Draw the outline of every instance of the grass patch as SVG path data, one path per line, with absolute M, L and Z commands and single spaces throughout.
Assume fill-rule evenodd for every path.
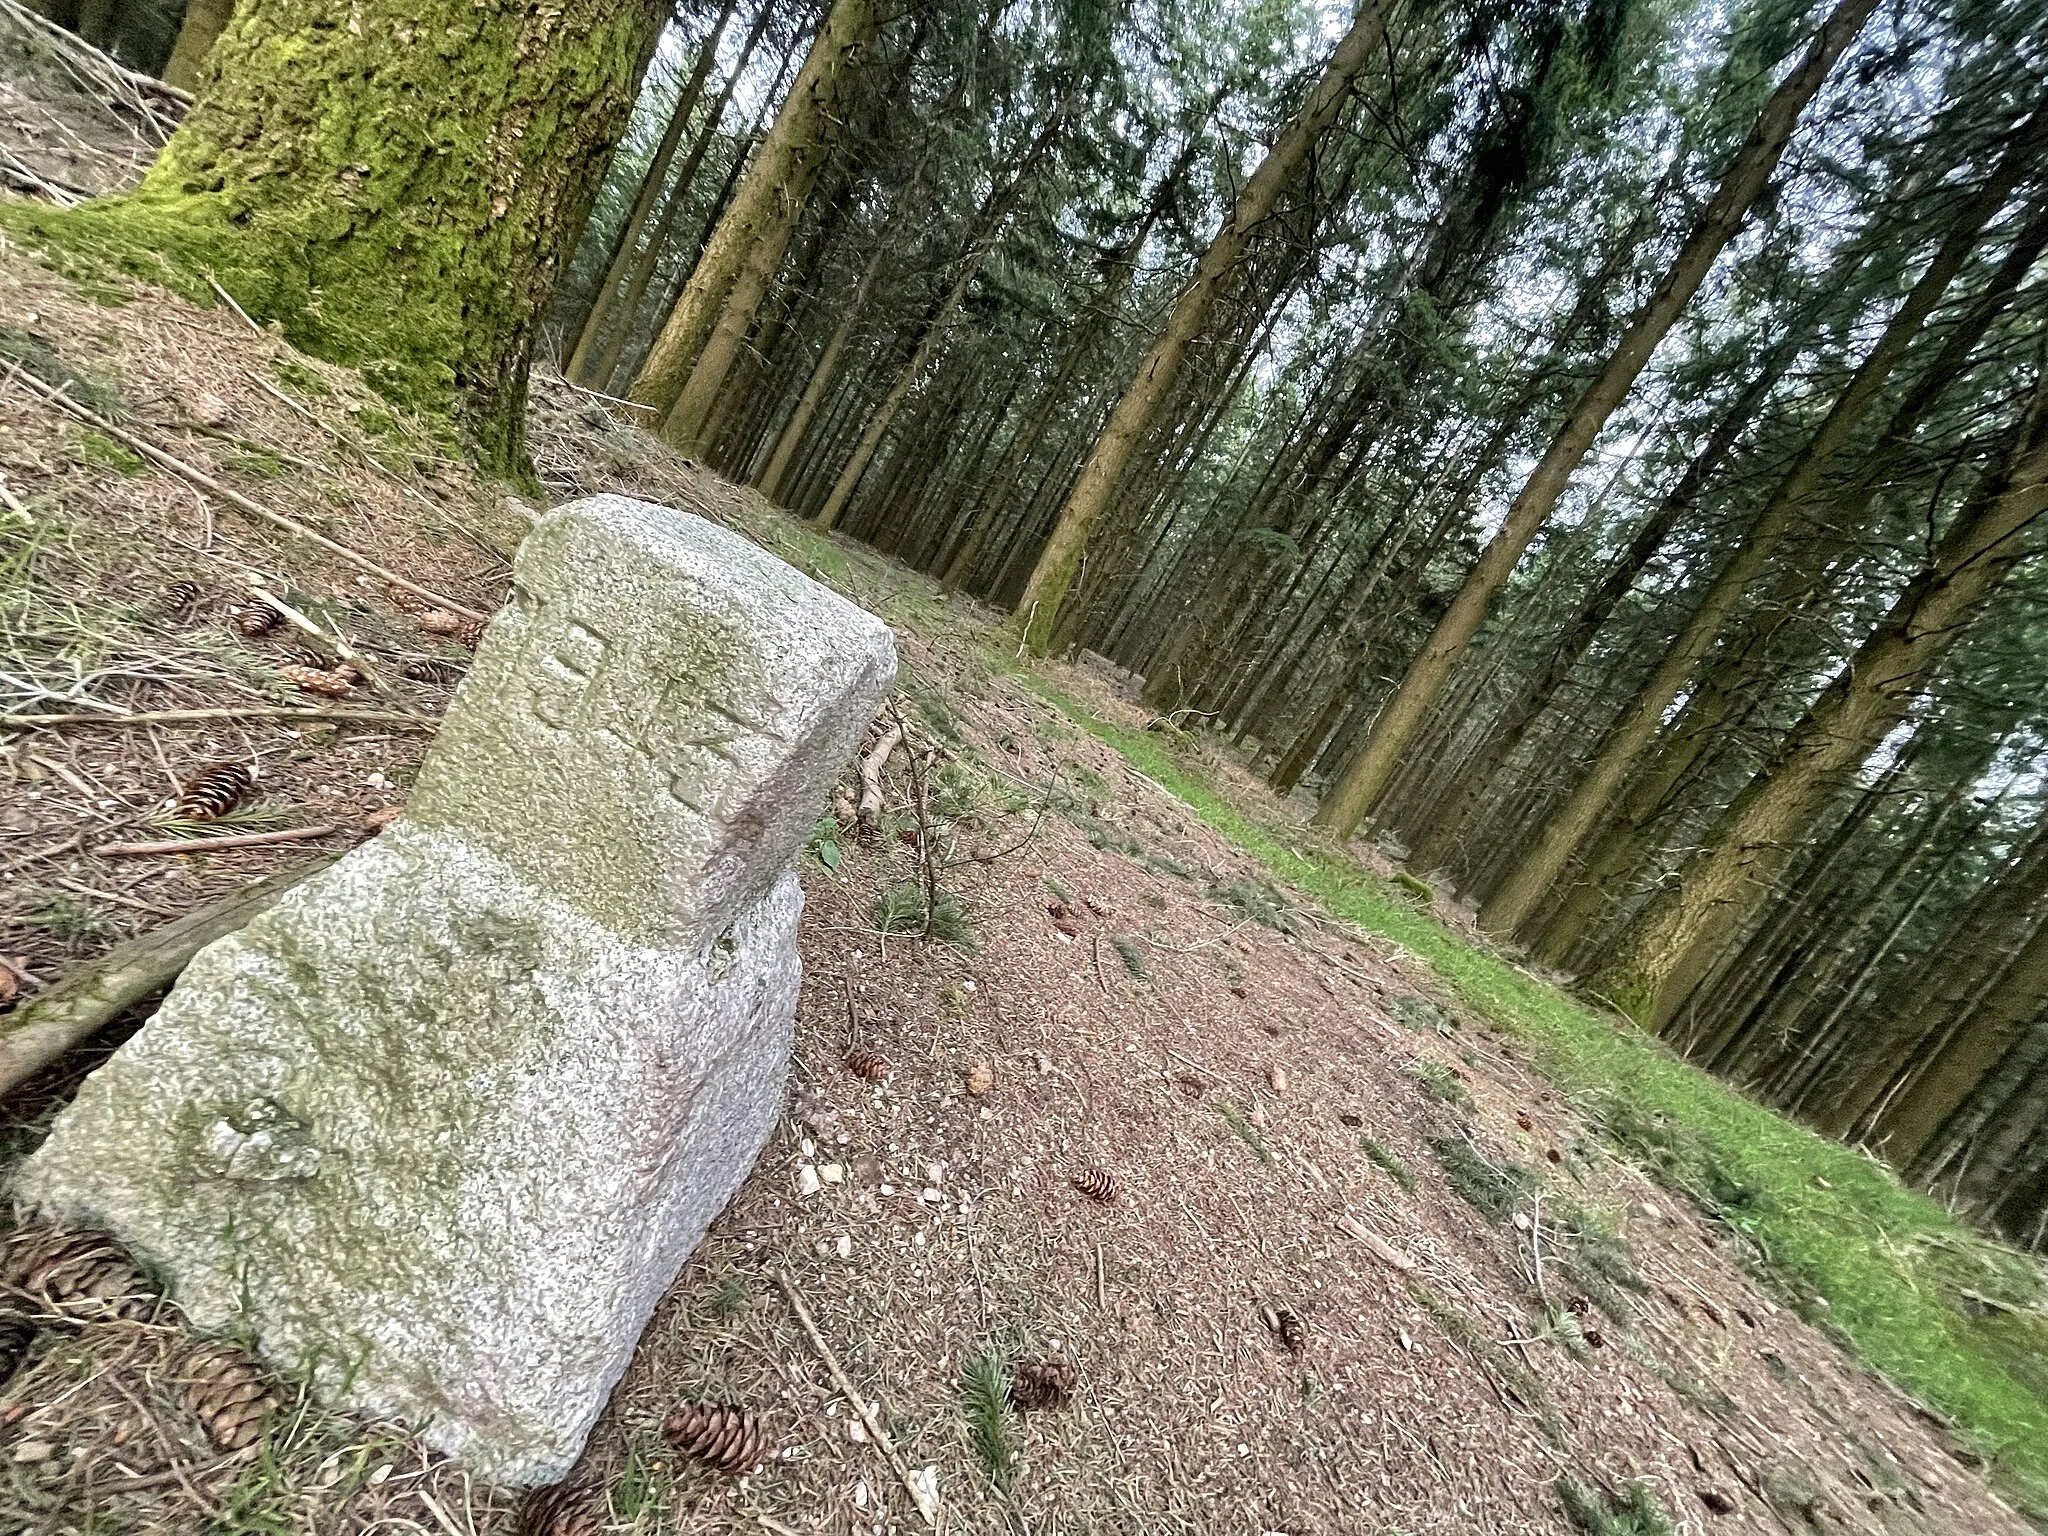
M 1828 1302 L 1828 1315 L 1867 1363 L 1948 1414 L 2015 1493 L 2037 1513 L 2048 1512 L 2048 1396 L 2030 1386 L 2032 1335 L 1964 1314 L 1946 1301 L 1929 1247 L 1971 1236 L 1928 1199 L 1904 1188 L 1890 1171 L 1771 1112 L 1676 1057 L 1655 1038 L 1592 1008 L 1459 938 L 1340 852 L 1305 844 L 1301 829 L 1273 830 L 1223 797 L 1157 737 L 1097 720 L 1032 674 L 1021 681 L 1182 801 L 1219 833 L 1339 916 L 1400 944 L 1436 970 L 1466 1004 L 1535 1045 L 1539 1067 L 1567 1092 L 1630 1107 L 1637 1120 L 1669 1140 L 1667 1174 L 1757 1246 L 1769 1264 L 1796 1277 Z M 1742 1196 L 1725 1202 L 1715 1190 Z
M 145 460 L 114 439 L 95 429 L 87 428 L 79 432 L 77 441 L 80 456 L 86 464 L 111 470 L 126 477 L 137 477 L 147 473 L 149 466 Z
M 1146 982 L 1152 978 L 1142 949 L 1138 943 L 1130 937 L 1118 935 L 1112 937 L 1112 944 L 1121 958 L 1127 972 L 1135 981 Z
M 902 882 L 878 893 L 874 911 L 874 927 L 883 934 L 911 932 L 921 929 L 924 917 L 924 893 L 916 882 Z
M 1274 1166 L 1275 1158 L 1269 1146 L 1241 1110 L 1234 1104 L 1228 1101 L 1218 1101 L 1216 1108 L 1232 1132 L 1250 1148 L 1266 1166 Z
M 1543 1380 L 1529 1367 L 1481 1331 L 1470 1317 L 1430 1287 L 1418 1284 L 1411 1289 L 1457 1347 L 1480 1362 L 1497 1377 L 1503 1389 L 1521 1402 L 1537 1419 L 1546 1437 L 1556 1444 L 1563 1442 L 1563 1429 Z
M 1636 1271 L 1633 1252 L 1611 1218 L 1582 1208 L 1566 1207 L 1558 1218 L 1566 1233 L 1565 1273 L 1586 1297 L 1617 1323 L 1628 1324 L 1636 1312 L 1630 1297 L 1647 1293 L 1648 1287 Z
M 1667 1511 L 1643 1481 L 1631 1482 L 1619 1497 L 1612 1497 L 1567 1475 L 1556 1482 L 1557 1497 L 1575 1526 L 1590 1536 L 1672 1536 L 1676 1529 Z
M 1466 1112 L 1472 1112 L 1476 1106 L 1468 1088 L 1455 1071 L 1443 1063 L 1422 1057 L 1411 1064 L 1406 1072 L 1431 1098 L 1447 1107 Z
M 969 1443 L 997 1489 L 1008 1489 L 1015 1475 L 1016 1463 L 1006 1416 L 1010 1387 L 1007 1373 L 995 1353 L 985 1351 L 970 1358 L 963 1367 L 960 1390 Z
M 1404 1160 L 1389 1148 L 1370 1135 L 1360 1134 L 1359 1147 L 1371 1161 L 1385 1172 L 1406 1192 L 1413 1193 L 1416 1180 Z
M 1430 1143 L 1454 1191 L 1476 1210 L 1496 1224 L 1505 1221 L 1537 1185 L 1533 1171 L 1513 1162 L 1497 1166 L 1481 1155 L 1463 1136 L 1454 1133 L 1433 1137 Z

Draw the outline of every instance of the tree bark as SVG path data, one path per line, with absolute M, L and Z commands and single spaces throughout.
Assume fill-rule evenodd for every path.
M 398 403 L 453 415 L 487 468 L 518 470 L 528 372 L 550 290 L 575 245 L 632 102 L 638 72 L 663 11 L 653 0 L 618 5 L 579 0 L 484 8 L 459 0 L 363 0 L 343 27 L 323 0 L 248 0 L 214 48 L 205 91 L 135 192 L 37 216 L 56 239 L 163 254 L 200 289 L 209 272 L 256 321 L 276 320 L 302 350 L 363 369 L 373 384 Z
M 915 349 L 868 421 L 814 521 L 824 530 L 835 527 L 895 418 L 945 340 L 952 318 L 999 238 L 1014 204 L 1063 129 L 1068 108 L 1064 105 L 1047 120 L 1006 182 L 992 191 L 975 217 L 968 246 L 960 259 L 958 271 L 946 294 L 924 322 Z
M 668 169 L 702 93 L 703 86 L 716 60 L 718 47 L 738 0 L 724 0 L 724 6 L 699 52 L 691 74 L 680 93 L 631 206 L 618 231 L 564 371 L 568 378 L 589 383 L 590 354 L 613 308 L 613 303 L 634 264 L 641 236 L 666 183 Z M 764 0 L 760 14 L 762 24 L 773 7 Z M 630 321 L 631 306 L 620 319 L 622 327 Z
M 1662 1027 L 1685 967 L 1745 924 L 1757 909 L 1825 796 L 1902 721 L 1913 699 L 1976 609 L 2025 553 L 2022 531 L 2048 508 L 2048 374 L 2044 374 L 2016 435 L 2009 462 L 1960 514 L 1914 579 L 1761 771 L 1728 808 L 1672 883 L 1659 892 L 1631 922 L 1592 985 L 1639 1023 Z
M 2048 816 L 2044 816 L 2010 862 L 1968 903 L 1921 958 L 1885 1010 L 1895 1027 L 1896 1035 L 1880 1047 L 1862 1074 L 1822 1110 L 1821 1125 L 1829 1134 L 1867 1137 L 1898 1160 L 1908 1160 L 1968 1090 L 1937 1089 L 1916 1107 L 1902 1098 L 1931 1076 L 1941 1075 L 1950 1040 L 1965 1028 L 1976 1003 L 2024 941 L 2029 915 L 2048 900 Z M 1958 1080 L 1970 1079 L 1968 1067 L 1958 1073 Z
M 1895 1165 L 1928 1177 L 1937 1175 L 1955 1151 L 1954 1140 L 1943 1126 L 2001 1060 L 2048 997 L 2048 919 L 2040 922 L 1999 978 L 1999 984 L 1982 996 L 1961 1030 L 1935 1056 L 1929 1068 L 1892 1105 L 1874 1140 L 1879 1151 Z
M 1523 553 L 1561 498 L 1574 472 L 1722 251 L 1739 230 L 1752 203 L 1767 184 L 1804 108 L 1871 12 L 1876 0 L 1840 0 L 1815 37 L 1802 61 L 1775 90 L 1656 293 L 1636 317 L 1511 504 L 1501 530 L 1487 546 L 1369 734 L 1363 749 L 1320 803 L 1314 821 L 1347 839 L 1373 808 L 1406 749 Z
M 696 452 L 723 384 L 784 253 L 839 122 L 839 103 L 878 27 L 877 0 L 835 0 L 768 135 L 756 151 L 630 391 L 632 399 L 663 410 L 662 437 L 685 452 Z
M 197 91 L 203 66 L 215 43 L 226 29 L 234 13 L 235 0 L 188 0 L 178 35 L 161 75 L 167 84 L 189 92 Z
M 1015 621 L 1032 653 L 1044 655 L 1061 604 L 1081 562 L 1088 537 L 1106 509 L 1138 444 L 1151 428 L 1179 373 L 1188 348 L 1204 328 L 1225 281 L 1243 259 L 1259 226 L 1273 214 L 1285 189 L 1296 179 L 1320 136 L 1331 126 L 1358 76 L 1381 43 L 1391 0 L 1362 0 L 1348 34 L 1341 40 L 1313 91 L 1243 187 L 1227 220 L 1211 241 L 1177 299 L 1166 324 L 1116 406 L 1067 497 L 1019 599 Z
M 705 157 L 718 137 L 724 114 L 765 29 L 766 14 L 773 9 L 765 6 L 735 64 L 665 199 L 655 229 L 633 264 L 616 323 L 592 374 L 592 386 L 609 392 L 616 388 L 621 357 L 632 334 L 634 320 L 672 234 L 676 219 L 685 209 Z M 727 204 L 756 142 L 766 107 L 736 144 L 727 175 L 713 203 L 689 266 L 693 266 Z M 765 97 L 773 102 L 793 59 L 793 54 L 785 56 Z M 688 268 L 679 274 L 662 307 L 663 314 L 672 311 L 689 272 Z

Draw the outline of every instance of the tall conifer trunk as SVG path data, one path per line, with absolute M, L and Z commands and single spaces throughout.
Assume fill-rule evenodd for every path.
M 189 92 L 196 89 L 206 60 L 214 44 L 226 28 L 234 12 L 235 0 L 188 0 L 178 35 L 161 74 L 167 84 Z
M 1106 510 L 1132 456 L 1170 394 L 1188 349 L 1204 329 L 1226 279 L 1243 259 L 1258 228 L 1273 214 L 1285 189 L 1296 180 L 1318 139 L 1333 124 L 1357 77 L 1380 44 L 1393 0 L 1362 0 L 1349 33 L 1339 43 L 1313 91 L 1245 185 L 1222 228 L 1211 241 L 1175 303 L 1166 324 L 1119 401 L 1061 509 L 1018 603 L 1017 618 L 1030 649 L 1043 654 L 1092 530 Z
M 641 238 L 665 184 L 671 161 L 696 107 L 737 0 L 724 0 L 723 8 L 701 46 L 691 74 L 678 95 L 667 124 L 630 207 L 613 240 L 609 255 L 563 371 L 569 378 L 590 382 L 590 357 L 634 260 Z M 772 6 L 763 2 L 760 15 L 763 22 Z M 621 328 L 631 320 L 630 307 L 620 321 Z
M 2026 551 L 2025 529 L 2048 510 L 2048 375 L 2043 375 L 2025 419 L 2016 428 L 2010 460 L 1957 518 L 1916 578 L 1830 683 L 1766 766 L 1729 806 L 1679 873 L 1632 920 L 1592 985 L 1641 1023 L 1662 1027 L 1683 992 L 1686 973 L 1752 918 L 1826 797 L 1903 720 L 1916 694 L 1976 609 Z
M 1613 797 L 1750 584 L 1764 571 L 1795 524 L 1805 503 L 1818 492 L 1830 463 L 1847 444 L 1885 384 L 2031 163 L 2039 136 L 2048 125 L 2048 108 L 2036 114 L 1960 215 L 1880 337 L 1773 492 L 1653 673 L 1601 746 L 1594 763 L 1563 806 L 1548 821 L 1506 883 L 1482 908 L 1481 925 L 1492 931 L 1510 934 L 1528 920 Z
M 835 0 L 768 135 L 755 152 L 632 386 L 631 398 L 663 410 L 662 436 L 688 452 L 699 448 L 721 389 L 783 256 L 839 122 L 839 102 L 878 26 L 877 0 Z

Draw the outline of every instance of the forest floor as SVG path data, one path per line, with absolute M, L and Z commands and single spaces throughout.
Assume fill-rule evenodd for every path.
M 945 1530 L 1280 1532 L 2022 1531 L 1981 1466 L 1987 1453 L 2026 1492 L 2025 1412 L 1978 1400 L 1949 1305 L 1931 1290 L 1901 1323 L 1929 1363 L 1883 1362 L 1925 1392 L 1950 1384 L 1959 1431 L 1852 1356 L 1829 1321 L 1857 1299 L 1825 1256 L 1934 1252 L 1957 1292 L 2011 1313 L 2038 1303 L 2039 1272 L 1943 1223 L 1869 1165 L 1754 1110 L 1459 936 L 1455 915 L 1326 845 L 1207 743 L 1154 728 L 1107 669 L 1018 663 L 994 615 L 707 476 L 557 379 L 536 380 L 531 450 L 549 498 L 624 490 L 732 525 L 889 621 L 905 664 L 889 713 L 911 727 L 872 847 L 830 815 L 803 859 L 805 984 L 786 1112 L 753 1173 L 660 1307 L 580 1469 L 622 1532 L 920 1530 L 906 1486 L 832 1379 L 788 1299 L 793 1289 L 914 1477 L 934 1468 Z M 235 315 L 101 275 L 61 275 L 11 248 L 0 270 L 0 696 L 10 712 L 220 711 L 201 719 L 0 731 L 0 953 L 24 998 L 136 934 L 267 873 L 368 837 L 402 798 L 468 653 L 418 626 L 423 600 L 208 492 L 40 399 L 31 384 L 60 385 L 113 428 L 457 603 L 493 607 L 529 505 L 473 478 L 422 426 L 394 417 L 347 372 L 304 359 Z M 291 1386 L 254 1452 L 214 1453 L 179 1395 L 186 1334 L 169 1307 L 154 1320 L 46 1328 L 0 1399 L 0 1532 L 510 1530 L 514 1503 L 389 1426 L 319 1412 Z M 188 834 L 160 806 L 199 766 L 258 761 L 261 793 L 235 830 L 333 828 L 313 840 L 205 854 L 107 854 L 105 844 Z M 310 636 L 237 632 L 253 582 L 348 640 L 376 673 L 338 701 L 306 696 L 280 670 Z M 677 1402 L 713 1397 L 761 1412 L 775 1452 L 744 1479 L 677 1459 L 658 1431 Z M 30 1148 L 95 1054 L 50 1070 L 6 1104 L 5 1157 Z M 1001 1374 L 1025 1362 L 1067 1363 L 1078 1385 L 1068 1408 L 1018 1415 L 1001 1404 Z M 904 894 L 929 871 L 951 901 L 928 942 Z M 1853 1190 L 1858 1233 L 1800 1251 L 1841 1209 Z M 252 714 L 305 706 L 379 717 L 317 723 Z M 1070 1181 L 1099 1168 L 1116 1197 L 1098 1204 Z M 1870 1269 L 1861 1288 L 1895 1303 L 1897 1283 Z M 853 1047 L 880 1058 L 876 1080 L 848 1068 Z M 1724 1157 L 1723 1132 L 1752 1150 L 1757 1169 Z
M 788 1299 L 795 1293 L 913 1477 L 934 1470 L 944 1530 L 1231 1532 L 2019 1532 L 2048 1506 L 2048 1286 L 2037 1267 L 1954 1226 L 1871 1164 L 1762 1112 L 1477 945 L 1456 912 L 1317 837 L 1210 742 L 1156 729 L 1107 669 L 1020 664 L 992 614 L 697 471 L 595 401 L 537 378 L 529 446 L 548 499 L 623 490 L 732 525 L 888 620 L 905 666 L 885 721 L 911 727 L 873 844 L 831 816 L 803 858 L 805 984 L 786 1113 L 747 1183 L 661 1305 L 579 1468 L 617 1532 L 870 1532 L 924 1529 L 900 1476 L 834 1382 Z M 427 602 L 143 458 L 133 440 L 459 604 L 490 610 L 533 505 L 474 478 L 434 432 L 236 316 L 96 271 L 57 272 L 0 240 L 0 713 L 200 712 L 200 718 L 0 730 L 0 1011 L 182 912 L 370 835 L 401 803 L 468 652 L 418 623 Z M 45 1326 L 0 1397 L 0 1533 L 510 1531 L 516 1504 L 392 1426 L 321 1412 L 290 1382 L 254 1449 L 218 1454 L 182 1398 L 190 1334 L 169 1305 L 148 1321 Z M 0 27 L 0 179 L 53 197 L 123 185 L 149 157 L 151 102 L 11 44 Z M 739 1480 L 677 1459 L 658 1429 L 680 1400 L 724 1397 L 762 1413 L 775 1454 Z M 32 1147 L 85 1072 L 139 1022 L 131 1017 L 0 1104 L 0 1172 Z M 258 794 L 223 825 L 181 824 L 164 803 L 195 771 L 225 759 L 260 765 Z M 1000 1377 L 1026 1361 L 1072 1367 L 1072 1405 L 1023 1415 L 1003 1410 Z M 281 668 L 329 662 L 339 633 L 374 673 L 334 700 L 305 694 Z M 208 853 L 109 854 L 108 844 L 321 828 L 317 837 Z M 239 632 L 260 588 L 328 632 Z M 927 873 L 950 896 L 931 942 L 905 917 Z M 38 397 L 56 385 L 113 429 L 93 427 Z M 1097 1204 L 1071 1178 L 1106 1171 L 1116 1198 Z

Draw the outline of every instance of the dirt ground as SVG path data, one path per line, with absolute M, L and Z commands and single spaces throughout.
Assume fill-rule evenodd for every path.
M 899 633 L 913 752 L 892 759 L 888 810 L 873 848 L 832 819 L 804 861 L 806 977 L 787 1114 L 750 1180 L 661 1307 L 586 1459 L 618 1530 L 917 1530 L 907 1490 L 835 1386 L 785 1298 L 785 1275 L 913 1473 L 933 1467 L 950 1529 L 1332 1533 L 1568 1530 L 1559 1477 L 1620 1497 L 1640 1479 L 1682 1528 L 1985 1532 L 2023 1529 L 1908 1405 L 1770 1299 L 1738 1245 L 1613 1157 L 1506 1040 L 1451 1005 L 1417 964 L 1304 905 L 1019 681 L 979 612 L 857 547 L 829 543 L 705 476 L 556 381 L 536 387 L 534 458 L 551 496 L 626 489 L 736 525 L 886 617 Z M 0 384 L 0 475 L 25 511 L 7 527 L 3 679 L 14 712 L 337 707 L 431 719 L 467 653 L 417 627 L 418 600 L 97 441 L 12 378 Z M 223 483 L 466 605 L 495 601 L 521 514 L 356 386 L 240 323 L 150 290 L 109 308 L 12 251 L 0 272 L 0 306 L 42 377 L 62 368 L 117 397 L 132 431 Z M 223 1496 L 257 1529 L 492 1528 L 512 1505 L 399 1437 L 305 1411 L 278 1425 L 270 1466 L 210 1455 L 179 1403 L 175 1323 L 47 1330 L 0 1410 L 0 1495 L 37 1531 L 219 1528 Z M 272 822 L 337 827 L 314 847 L 345 848 L 400 802 L 428 729 L 234 718 L 150 727 L 7 732 L 0 954 L 45 983 L 131 934 L 306 855 L 303 843 L 216 854 L 107 857 L 198 764 L 255 758 Z M 252 571 L 369 657 L 389 692 L 362 685 L 335 705 L 299 693 L 276 671 L 295 639 L 239 636 L 228 623 Z M 986 1351 L 1003 1362 L 1068 1361 L 1080 1384 L 1070 1408 L 999 1419 L 1016 1460 L 1002 1492 L 972 1442 L 962 1370 Z M 726 1398 L 763 1413 L 777 1453 L 741 1480 L 677 1459 L 658 1429 L 678 1400 Z M 878 928 L 878 901 L 919 882 L 929 860 L 955 941 Z M 1106 674 L 1056 666 L 1048 679 L 1112 719 L 1143 723 Z M 9 1139 L 18 1154 L 77 1075 L 70 1069 L 17 1096 Z M 1116 1196 L 1098 1204 L 1070 1181 L 1099 1168 Z M 851 1047 L 882 1058 L 879 1082 L 848 1070 Z M 1274 1329 L 1281 1310 L 1300 1319 L 1298 1356 Z M 180 579 L 201 588 L 190 606 L 165 600 Z
M 1778 1303 L 1747 1247 L 1616 1157 L 1508 1039 L 1456 1007 L 1419 963 L 1287 891 L 1027 686 L 987 614 L 859 547 L 827 540 L 674 457 L 600 401 L 537 379 L 530 446 L 548 499 L 624 490 L 732 525 L 886 618 L 898 634 L 904 677 L 883 723 L 909 724 L 872 840 L 849 822 L 853 771 L 805 857 L 804 986 L 785 1114 L 752 1175 L 659 1308 L 577 1474 L 601 1496 L 600 1529 L 655 1533 L 924 1531 L 907 1483 L 936 1487 L 944 1531 L 1288 1533 L 1648 1531 L 2018 1532 L 2026 1529 L 1930 1420 Z M 22 1001 L 131 937 L 266 874 L 369 837 L 403 795 L 469 653 L 419 622 L 430 601 L 235 507 L 42 399 L 39 380 L 248 499 L 463 607 L 493 608 L 531 503 L 475 481 L 427 428 L 395 417 L 348 373 L 302 359 L 225 308 L 198 310 L 162 292 L 60 276 L 15 248 L 0 251 L 0 715 L 218 711 L 200 720 L 0 728 L 0 988 Z M 184 1398 L 190 1338 L 170 1305 L 144 1321 L 44 1325 L 0 1399 L 0 1533 L 510 1531 L 516 1500 L 421 1450 L 402 1428 L 322 1413 L 287 1382 L 255 1448 L 226 1456 L 210 1447 Z M 725 1399 L 760 1415 L 771 1454 L 738 1478 L 678 1456 L 659 1431 L 678 1402 Z M 16 1159 L 129 1022 L 0 1104 L 0 1155 Z M 180 824 L 163 802 L 204 766 L 255 763 L 259 791 L 226 828 Z M 1066 1364 L 1076 1385 L 1068 1407 L 1018 1414 L 1001 1406 L 1001 1376 L 1026 1363 Z M 107 854 L 108 843 L 315 828 L 316 838 L 209 853 Z M 1106 672 L 1053 665 L 1044 679 L 1114 721 L 1145 723 Z M 344 697 L 309 696 L 281 668 L 331 663 L 341 645 L 368 664 Z M 237 632 L 255 583 L 322 631 Z M 892 1445 L 885 1453 L 824 1361 L 828 1350 Z M 1237 781 L 1232 793 L 1275 823 L 1296 814 Z M 307 709 L 374 718 L 268 718 L 252 712 Z

